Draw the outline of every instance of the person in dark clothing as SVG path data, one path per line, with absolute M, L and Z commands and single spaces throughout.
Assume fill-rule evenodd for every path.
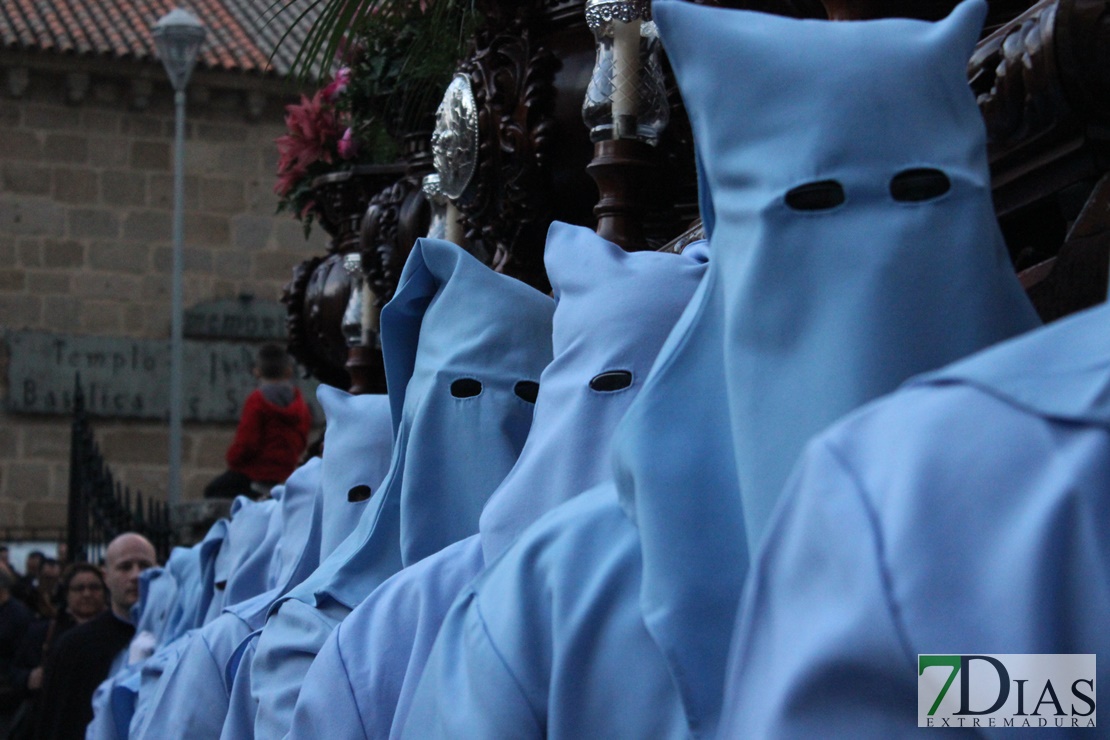
M 311 413 L 300 392 L 292 383 L 292 367 L 286 351 L 278 345 L 266 344 L 259 351 L 258 360 L 253 372 L 260 386 L 248 396 L 243 409 L 235 437 L 226 454 L 228 470 L 209 483 L 204 492 L 205 498 L 229 498 L 239 494 L 264 493 L 275 484 L 283 482 L 295 469 L 305 449 L 311 422 Z
M 130 622 L 130 609 L 139 597 L 139 573 L 156 564 L 154 549 L 150 542 L 137 533 L 125 533 L 115 538 L 108 546 L 105 556 L 105 582 L 108 588 L 110 609 L 85 623 L 71 629 L 56 642 L 45 664 L 37 737 L 43 740 L 79 740 L 85 737 L 85 729 L 93 717 L 92 698 L 97 686 L 117 667 L 136 629 Z
M 25 604 L 13 596 L 15 580 L 7 569 L 0 569 L 0 737 L 6 737 L 7 728 L 23 696 L 13 680 L 13 665 L 15 653 L 33 618 L 33 614 Z
M 25 562 L 25 572 L 12 588 L 12 594 L 33 610 L 37 607 L 37 595 L 39 571 L 46 556 L 40 551 L 34 550 L 27 554 Z
M 105 611 L 107 589 L 100 568 L 88 563 L 78 563 L 68 567 L 61 577 L 60 589 L 64 597 L 54 619 L 38 619 L 31 623 L 14 657 L 12 679 L 13 685 L 22 691 L 23 699 L 8 731 L 8 740 L 24 740 L 34 736 L 34 724 L 38 715 L 38 700 L 43 681 L 43 664 L 52 647 L 70 628 L 85 623 Z
M 24 601 L 39 618 L 52 619 L 56 614 L 59 597 L 58 588 L 60 573 L 60 567 L 56 559 L 50 558 L 44 558 L 41 562 L 36 581 L 30 589 L 24 596 Z

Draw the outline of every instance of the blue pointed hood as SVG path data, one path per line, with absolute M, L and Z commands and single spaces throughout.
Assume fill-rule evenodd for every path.
M 395 296 L 383 310 L 381 320 L 384 358 L 394 430 L 394 443 L 390 470 L 354 530 L 294 595 L 316 606 L 329 598 L 351 610 L 384 580 L 403 567 L 477 531 L 480 509 L 517 459 L 531 423 L 533 404 L 515 392 L 521 381 L 536 383 L 551 356 L 551 319 L 554 301 L 521 282 L 494 272 L 452 243 L 420 238 L 406 262 Z
M 281 534 L 274 551 L 270 588 L 263 593 L 230 606 L 227 610 L 238 616 L 253 630 L 261 628 L 270 609 L 274 603 L 313 572 L 318 565 L 322 523 L 321 459 L 315 456 L 295 470 L 287 480 L 280 498 L 281 512 Z
M 658 350 L 705 273 L 707 255 L 704 243 L 689 246 L 683 254 L 625 251 L 586 228 L 556 222 L 549 228 L 544 261 L 556 301 L 552 337 L 554 357 L 540 378 L 532 428 L 517 463 L 488 502 L 479 520 L 486 563 L 504 551 L 524 528 L 558 504 L 611 476 L 610 443 L 614 428 L 640 390 Z
M 700 195 L 713 257 L 704 285 L 661 353 L 652 377 L 617 433 L 617 479 L 623 503 L 640 529 L 643 561 L 642 607 L 645 623 L 669 663 L 693 732 L 711 734 L 719 716 L 727 649 L 750 552 L 758 543 L 792 464 L 808 438 L 840 416 L 911 377 L 1031 328 L 1038 322 L 1015 277 L 992 211 L 983 125 L 963 72 L 980 30 L 986 7 L 982 0 L 969 0 L 939 24 L 901 19 L 833 24 L 658 0 L 652 8 L 691 118 L 698 155 Z M 690 422 L 663 428 L 677 417 Z M 675 452 L 697 450 L 689 460 Z
M 285 591 L 289 582 L 302 580 L 317 564 L 321 529 L 320 515 L 317 511 L 321 502 L 320 481 L 320 458 L 315 457 L 308 460 L 291 474 L 285 484 L 279 501 L 280 511 L 280 533 L 275 548 L 268 581 L 268 589 L 277 588 Z
M 980 34 L 986 3 L 968 0 L 937 24 L 905 19 L 833 23 L 710 8 L 694 8 L 663 0 L 659 25 L 690 113 L 715 223 L 710 238 L 729 277 L 726 318 L 727 372 L 741 486 L 750 541 L 756 544 L 794 460 L 807 438 L 859 404 L 889 391 L 914 374 L 940 366 L 1039 324 L 1016 279 L 993 210 L 983 122 L 966 80 L 966 62 Z M 723 91 L 721 69 L 748 70 Z
M 177 583 L 167 568 L 161 567 L 153 567 L 141 572 L 139 579 L 139 598 L 131 610 L 132 623 L 136 625 L 136 633 L 147 632 L 157 637 L 163 633 L 179 589 Z
M 195 610 L 190 614 L 184 615 L 180 625 L 181 633 L 203 625 L 216 593 L 216 567 L 218 558 L 228 534 L 229 520 L 222 518 L 212 525 L 202 541 L 196 547 L 200 577 L 195 586 L 195 599 L 191 602 Z
M 355 395 L 322 384 L 317 390 L 317 397 L 324 412 L 326 421 L 323 455 L 319 470 L 321 492 L 320 505 L 321 528 L 315 568 L 282 595 L 275 603 L 286 597 L 313 603 L 313 583 L 323 583 L 330 577 L 326 570 L 320 570 L 337 548 L 352 532 L 371 506 L 374 495 L 378 494 L 389 469 L 392 453 L 393 426 L 389 397 L 382 394 Z
M 392 449 L 393 429 L 389 397 L 384 394 L 354 395 L 322 384 L 316 393 L 326 418 L 322 473 L 323 499 L 323 523 L 320 558 L 322 563 L 351 532 L 368 506 L 369 498 L 378 491 L 389 469 Z
M 265 580 L 265 572 L 277 537 L 267 542 L 271 514 L 277 503 L 271 499 L 257 502 L 240 495 L 232 504 L 231 517 L 226 540 L 217 557 L 215 567 L 215 592 L 204 623 L 212 621 L 221 613 L 224 607 L 236 602 L 228 600 L 248 592 L 250 596 L 259 593 Z
M 164 568 L 168 576 L 173 579 L 175 586 L 175 595 L 166 620 L 161 631 L 157 634 L 159 645 L 171 642 L 193 626 L 191 622 L 197 611 L 197 602 L 201 597 L 200 544 L 190 547 L 174 547 Z

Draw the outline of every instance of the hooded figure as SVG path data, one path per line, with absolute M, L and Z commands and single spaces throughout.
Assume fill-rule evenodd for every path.
M 146 633 L 156 645 L 166 628 L 178 593 L 178 584 L 167 564 L 167 567 L 156 567 L 147 569 L 140 574 L 139 599 L 132 607 L 131 613 L 132 621 L 136 626 L 136 636 Z
M 133 716 L 145 714 L 144 709 L 153 698 L 155 690 L 164 670 L 179 658 L 182 637 L 198 626 L 210 603 L 214 589 L 214 568 L 215 560 L 227 534 L 228 520 L 222 518 L 213 524 L 202 541 L 189 548 L 174 548 L 165 569 L 172 574 L 177 586 L 176 596 L 159 639 L 155 653 L 138 667 L 136 672 L 119 682 L 118 687 L 136 696 L 119 698 L 125 704 L 117 713 L 120 719 L 117 728 L 122 724 L 122 717 L 128 714 Z M 112 688 L 113 697 L 117 687 Z
M 378 489 L 388 471 L 391 457 L 393 430 L 388 396 L 380 394 L 354 395 L 322 384 L 316 391 L 327 421 L 322 462 L 319 467 L 321 493 L 313 542 L 296 565 L 293 574 L 284 586 L 232 610 L 253 633 L 242 639 L 229 656 L 220 655 L 218 662 L 223 666 L 223 684 L 229 692 L 224 732 L 230 737 L 252 736 L 257 704 L 250 694 L 250 667 L 257 636 L 274 604 L 313 572 L 351 531 L 368 505 L 369 495 Z
M 164 568 L 166 575 L 174 581 L 174 597 L 161 630 L 157 635 L 159 645 L 168 644 L 190 628 L 184 624 L 197 610 L 195 603 L 200 597 L 198 592 L 201 585 L 201 568 L 199 547 L 174 547 Z
M 308 667 L 331 630 L 375 588 L 400 569 L 476 532 L 482 506 L 516 461 L 531 423 L 535 396 L 531 391 L 551 356 L 551 317 L 555 303 L 520 281 L 494 272 L 452 243 L 421 238 L 409 256 L 394 297 L 381 313 L 382 341 L 394 429 L 394 445 L 390 471 L 354 530 L 315 572 L 274 609 L 259 638 L 251 669 L 252 694 L 259 703 L 255 731 L 257 737 L 281 737 L 289 730 L 293 708 Z
M 988 716 L 949 716 L 962 705 L 957 681 L 930 717 L 929 711 L 951 671 L 946 667 L 921 668 L 918 655 L 1078 654 L 1092 656 L 1091 672 L 1071 675 L 1048 693 L 1043 676 L 1020 673 L 1010 663 L 1009 695 L 995 726 L 1009 718 L 1016 727 L 1094 727 L 1094 688 L 1109 685 L 1110 543 L 1110 305 L 1099 306 L 915 380 L 895 394 L 860 410 L 811 442 L 795 470 L 745 594 L 730 663 L 721 736 L 906 736 L 923 721 L 988 725 Z M 1025 716 L 1016 716 L 1020 679 L 1024 679 Z M 972 710 L 986 710 L 992 699 L 985 699 Z M 985 660 L 975 666 L 990 676 Z
M 224 683 L 226 662 L 240 642 L 255 628 L 244 616 L 259 609 L 251 607 L 258 599 L 275 598 L 270 591 L 242 600 L 237 597 L 262 584 L 248 585 L 257 576 L 252 567 L 238 569 L 228 582 L 226 590 L 235 600 L 221 615 L 192 634 L 177 661 L 162 675 L 145 716 L 135 723 L 133 716 L 131 738 L 219 737 L 231 688 Z M 319 541 L 319 514 L 314 515 L 320 491 L 319 459 L 314 458 L 296 470 L 283 485 L 275 488 L 272 493 L 279 505 L 271 517 L 269 534 L 277 540 L 270 553 L 283 555 L 276 562 L 276 571 L 266 576 L 265 585 L 286 581 L 291 576 L 307 544 Z M 257 563 L 267 554 L 267 548 L 259 547 L 253 560 Z M 241 582 L 249 578 L 247 587 Z
M 690 114 L 699 160 L 701 206 L 712 254 L 707 277 L 661 352 L 650 377 L 615 435 L 615 483 L 584 494 L 542 518 L 465 592 L 447 615 L 407 718 L 405 736 L 712 736 L 719 718 L 727 653 L 751 547 L 757 544 L 789 462 L 823 425 L 918 373 L 1035 326 L 1036 319 L 1012 272 L 992 213 L 983 126 L 963 73 L 986 9 L 981 1 L 965 4 L 944 22 L 892 21 L 849 23 L 806 21 L 659 0 L 652 7 Z
M 214 569 L 214 584 L 215 590 L 203 624 L 213 621 L 234 598 L 255 595 L 265 589 L 266 569 L 274 549 L 279 531 L 269 531 L 270 516 L 278 505 L 272 498 L 257 502 L 243 496 L 238 496 L 231 506 L 231 519 L 227 540 L 216 558 Z
M 178 636 L 203 624 L 216 593 L 216 564 L 227 538 L 230 521 L 224 518 L 215 522 L 198 545 L 194 546 L 198 552 L 199 570 L 199 582 L 191 589 L 183 594 L 188 600 L 182 604 L 183 608 L 191 606 L 194 611 L 183 613 L 176 629 Z
M 689 246 L 682 255 L 624 251 L 585 228 L 554 222 L 549 231 L 544 261 L 556 300 L 552 334 L 554 358 L 540 377 L 533 424 L 519 459 L 483 509 L 478 533 L 404 569 L 380 586 L 338 626 L 313 663 L 297 703 L 291 735 L 297 737 L 358 735 L 386 737 L 392 726 L 400 729 L 435 635 L 451 602 L 486 564 L 493 561 L 535 519 L 572 496 L 608 478 L 610 442 L 613 429 L 639 391 L 658 349 L 704 275 L 707 255 L 703 243 Z

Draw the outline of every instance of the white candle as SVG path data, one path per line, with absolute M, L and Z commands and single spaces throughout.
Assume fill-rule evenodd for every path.
M 613 101 L 612 105 L 613 125 L 613 138 L 635 135 L 635 130 L 625 132 L 622 125 L 622 116 L 632 116 L 630 123 L 634 124 L 639 102 L 639 82 L 640 60 L 639 55 L 641 20 L 637 19 L 627 23 L 613 20 Z
M 370 346 L 370 341 L 372 334 L 377 332 L 378 328 L 374 308 L 376 297 L 371 287 L 368 279 L 364 279 L 362 283 L 361 292 L 361 312 L 360 317 L 362 341 L 361 342 L 363 346 Z
M 445 239 L 461 247 L 465 248 L 465 236 L 463 227 L 461 221 L 461 213 L 454 203 L 448 199 L 446 209 Z

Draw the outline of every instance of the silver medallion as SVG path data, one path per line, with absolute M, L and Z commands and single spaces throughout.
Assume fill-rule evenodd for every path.
M 476 104 L 469 77 L 463 74 L 456 74 L 448 86 L 443 99 L 436 113 L 436 125 L 432 140 L 435 170 L 439 173 L 442 193 L 451 199 L 457 199 L 464 193 L 474 176 L 478 160 L 478 120 Z

